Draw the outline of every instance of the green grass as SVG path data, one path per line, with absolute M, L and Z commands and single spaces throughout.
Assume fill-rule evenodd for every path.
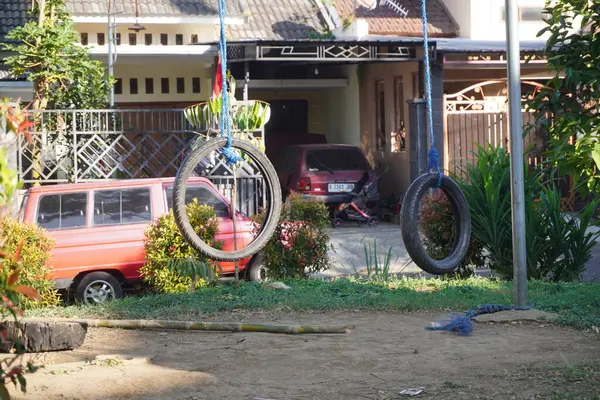
M 261 310 L 320 311 L 343 310 L 420 311 L 464 311 L 469 308 L 489 303 L 512 304 L 512 283 L 488 278 L 472 278 L 464 280 L 406 279 L 391 281 L 387 287 L 344 279 L 329 281 L 322 280 L 286 281 L 291 290 L 264 289 L 257 283 L 243 282 L 238 289 L 232 282 L 203 289 L 191 294 L 155 295 L 140 297 L 133 296 L 101 306 L 87 306 L 77 305 L 28 311 L 27 316 L 130 319 L 187 319 L 225 311 L 242 310 Z M 581 329 L 600 327 L 600 283 L 553 283 L 533 281 L 529 283 L 529 303 L 537 309 L 558 313 L 560 317 L 557 322 Z

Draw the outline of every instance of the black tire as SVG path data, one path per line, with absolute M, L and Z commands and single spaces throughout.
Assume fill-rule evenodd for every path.
M 249 281 L 258 282 L 263 282 L 267 279 L 265 275 L 266 269 L 264 263 L 264 258 L 262 254 L 258 252 L 249 263 L 247 271 L 246 276 Z
M 449 256 L 442 260 L 433 260 L 428 254 L 422 242 L 419 232 L 419 210 L 420 200 L 427 190 L 437 187 L 439 177 L 437 173 L 428 173 L 417 178 L 409 187 L 404 197 L 401 211 L 402 237 L 408 254 L 417 266 L 430 274 L 441 275 L 452 273 L 461 263 L 467 252 L 471 236 L 471 220 L 469 207 L 464 194 L 456 182 L 446 175 L 442 176 L 440 189 L 444 191 L 452 206 L 456 227 L 455 239 L 452 251 Z
M 267 208 L 264 222 L 255 239 L 244 248 L 232 251 L 224 251 L 213 248 L 202 240 L 195 232 L 189 220 L 186 210 L 185 197 L 187 182 L 193 172 L 196 165 L 203 159 L 209 156 L 212 152 L 223 148 L 227 143 L 227 138 L 215 138 L 209 140 L 192 151 L 184 161 L 177 173 L 174 184 L 173 193 L 173 210 L 176 223 L 186 241 L 195 249 L 214 261 L 235 261 L 247 258 L 259 252 L 266 244 L 273 234 L 279 221 L 282 205 L 282 197 L 280 183 L 273 165 L 261 151 L 246 140 L 232 139 L 232 147 L 243 151 L 250 157 L 264 177 L 264 181 L 268 191 L 268 197 L 271 201 L 270 207 Z
M 109 301 L 115 300 L 123 298 L 123 290 L 121 282 L 111 274 L 103 271 L 96 272 L 92 272 L 84 276 L 77 284 L 75 291 L 75 297 L 78 302 L 85 304 L 103 304 Z
M 338 218 L 334 218 L 332 221 L 332 227 L 336 229 L 339 228 L 341 228 L 343 226 L 343 222 L 342 219 Z

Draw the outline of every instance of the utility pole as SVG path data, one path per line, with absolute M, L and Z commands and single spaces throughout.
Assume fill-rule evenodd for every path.
M 517 0 L 505 0 L 506 18 L 508 96 L 510 140 L 511 188 L 512 210 L 512 235 L 513 257 L 514 301 L 516 306 L 527 306 L 527 269 L 524 188 L 524 171 L 523 158 L 522 117 L 520 63 L 520 48 L 518 32 L 518 11 Z

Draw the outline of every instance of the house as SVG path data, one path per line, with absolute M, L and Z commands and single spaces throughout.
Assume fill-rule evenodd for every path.
M 353 12 L 354 0 L 327 2 L 316 0 L 242 0 L 227 3 L 228 66 L 238 81 L 238 97 L 268 101 L 274 109 L 265 133 L 267 148 L 281 145 L 289 136 L 307 132 L 326 135 L 328 141 L 360 145 L 374 163 L 388 163 L 391 167 L 381 183 L 383 192 L 404 191 L 409 184 L 415 167 L 411 160 L 411 142 L 418 132 L 411 132 L 409 116 L 423 114 L 422 104 L 409 102 L 423 96 L 423 47 L 419 0 L 381 0 L 373 10 L 360 7 Z M 218 35 L 218 0 L 199 0 L 183 3 L 166 0 L 137 0 L 117 0 L 113 0 L 111 11 L 105 0 L 66 0 L 79 32 L 81 45 L 88 47 L 93 57 L 107 62 L 109 51 L 108 23 L 110 10 L 115 33 L 115 106 L 128 112 L 144 113 L 141 120 L 154 122 L 139 129 L 138 136 L 149 130 L 177 132 L 183 129 L 181 113 L 155 110 L 173 110 L 209 99 L 215 69 Z M 454 162 L 467 159 L 474 139 L 479 142 L 503 140 L 507 135 L 504 107 L 506 70 L 503 10 L 503 0 L 428 0 L 428 32 L 431 39 L 434 129 L 443 164 L 449 170 Z M 544 42 L 534 36 L 543 25 L 540 9 L 545 1 L 523 0 L 520 4 L 520 35 L 524 57 L 532 55 L 540 58 L 521 66 L 525 93 L 548 77 L 541 54 Z M 0 36 L 26 19 L 27 0 L 4 0 L 0 6 Z M 21 92 L 28 83 L 0 75 L 0 95 Z M 145 29 L 137 31 L 129 29 L 136 23 Z

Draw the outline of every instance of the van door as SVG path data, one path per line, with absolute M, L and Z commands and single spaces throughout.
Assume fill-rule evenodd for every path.
M 69 287 L 73 279 L 82 269 L 81 267 L 90 263 L 85 253 L 85 247 L 88 242 L 90 231 L 87 227 L 88 201 L 88 192 L 82 191 L 80 192 L 54 193 L 42 195 L 36 199 L 37 203 L 33 206 L 37 209 L 34 221 L 28 218 L 28 222 L 34 222 L 39 226 L 49 231 L 50 236 L 56 241 L 52 254 L 53 278 L 58 289 L 65 289 Z
M 145 262 L 144 240 L 145 236 L 144 232 L 148 225 L 153 219 L 151 196 L 151 187 L 142 187 L 94 190 L 91 194 L 93 214 L 85 251 L 87 259 L 87 267 L 95 269 L 118 269 L 127 280 L 135 280 L 140 278 L 139 269 Z

